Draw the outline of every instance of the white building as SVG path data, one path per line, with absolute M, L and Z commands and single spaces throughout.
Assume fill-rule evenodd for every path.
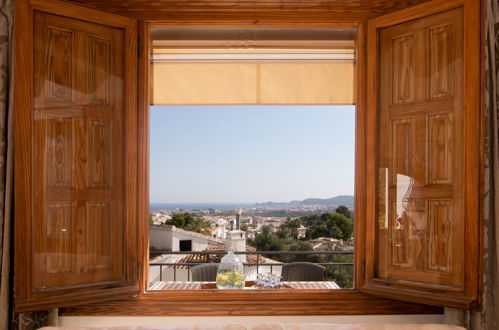
M 174 251 L 204 251 L 208 246 L 215 245 L 219 245 L 223 246 L 224 241 L 220 239 L 181 229 L 171 225 L 150 225 L 150 246 L 152 250 Z
M 298 239 L 303 238 L 306 236 L 307 228 L 302 225 L 301 224 L 299 228 L 297 228 L 297 233 L 298 231 L 297 237 Z
M 217 220 L 217 229 L 213 232 L 213 236 L 217 238 L 224 239 L 226 238 L 227 233 L 227 229 L 226 227 L 228 223 L 228 221 L 223 218 L 221 218 Z

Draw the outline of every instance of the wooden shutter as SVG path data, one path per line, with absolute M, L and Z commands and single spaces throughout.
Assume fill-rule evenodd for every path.
M 375 19 L 369 23 L 369 89 L 371 97 L 369 132 L 372 143 L 368 158 L 374 166 L 369 166 L 368 218 L 369 226 L 366 259 L 366 276 L 363 291 L 388 297 L 423 303 L 460 308 L 469 308 L 477 297 L 479 258 L 479 168 L 480 156 L 479 135 L 480 104 L 476 96 L 480 88 L 479 76 L 480 32 L 479 20 L 465 18 L 477 14 L 471 1 L 432 1 L 423 5 Z
M 135 106 L 136 37 L 135 22 L 130 19 L 56 1 L 28 2 L 16 7 L 16 143 L 15 164 L 16 168 L 15 197 L 15 293 L 17 311 L 68 306 L 108 298 L 130 297 L 138 292 L 137 271 L 137 224 L 134 204 L 136 181 L 134 150 L 135 124 L 133 117 Z

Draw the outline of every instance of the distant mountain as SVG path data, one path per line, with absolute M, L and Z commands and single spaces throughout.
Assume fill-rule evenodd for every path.
M 326 199 L 311 198 L 300 201 L 299 200 L 295 200 L 288 202 L 269 202 L 257 203 L 253 206 L 256 208 L 265 208 L 280 209 L 297 207 L 310 206 L 321 206 L 333 208 L 342 205 L 346 206 L 352 210 L 354 206 L 354 196 L 348 195 L 341 195 Z

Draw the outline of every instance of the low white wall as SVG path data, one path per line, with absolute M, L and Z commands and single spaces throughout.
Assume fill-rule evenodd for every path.
M 82 326 L 143 326 L 169 326 L 213 324 L 221 323 L 238 324 L 246 326 L 252 326 L 266 322 L 303 323 L 388 323 L 396 324 L 407 323 L 444 323 L 443 314 L 435 315 L 363 315 L 345 316 L 341 315 L 337 316 L 225 316 L 159 317 L 126 317 L 121 316 L 117 317 L 59 317 L 59 326 L 71 327 Z
M 170 226 L 150 225 L 149 229 L 150 241 L 150 248 L 157 250 L 163 250 L 172 251 L 172 227 Z

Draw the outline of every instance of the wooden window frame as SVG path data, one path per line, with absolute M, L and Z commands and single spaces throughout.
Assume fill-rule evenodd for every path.
M 124 250 L 123 278 L 112 283 L 105 282 L 84 284 L 70 289 L 61 288 L 33 291 L 32 255 L 35 249 L 33 242 L 30 238 L 37 234 L 32 226 L 31 217 L 33 217 L 33 181 L 34 165 L 31 142 L 34 126 L 32 121 L 34 80 L 33 68 L 34 64 L 33 29 L 33 18 L 36 11 L 78 19 L 87 22 L 118 28 L 123 31 L 124 58 L 123 81 L 123 127 L 127 135 L 123 140 L 125 158 L 130 159 L 137 159 L 137 128 L 135 119 L 137 99 L 137 58 L 135 48 L 137 37 L 137 27 L 136 20 L 121 16 L 107 13 L 104 15 L 96 10 L 57 0 L 30 0 L 15 2 L 14 49 L 15 47 L 14 66 L 16 79 L 14 84 L 15 128 L 15 154 L 14 199 L 16 213 L 15 218 L 14 238 L 15 307 L 18 311 L 48 309 L 56 307 L 66 303 L 71 305 L 121 297 L 128 297 L 139 292 L 137 282 L 140 275 L 137 268 L 137 261 L 142 252 L 135 248 L 139 241 L 136 203 L 132 202 L 137 199 L 137 168 L 135 162 L 128 162 L 123 166 L 124 182 L 124 207 L 123 214 L 127 220 L 123 229 L 128 238 L 127 242 L 130 246 Z
M 223 292 L 215 290 L 201 290 L 181 291 L 177 290 L 147 291 L 147 282 L 149 258 L 146 252 L 143 258 L 141 294 L 135 298 L 61 309 L 60 313 L 64 316 L 84 316 L 127 315 L 166 316 L 259 315 L 341 315 L 422 314 L 440 314 L 444 311 L 438 307 L 386 299 L 363 293 L 359 289 L 363 284 L 363 276 L 354 275 L 355 288 L 330 291 L 320 290 L 295 290 L 286 292 L 250 291 L 239 292 L 235 291 Z M 365 233 L 363 229 L 366 224 L 365 214 L 366 210 L 365 200 L 367 123 L 366 105 L 366 23 L 329 23 L 303 24 L 303 28 L 344 28 L 357 30 L 356 51 L 356 95 L 355 206 L 356 212 L 354 268 L 354 274 L 364 274 Z M 139 134 L 139 191 L 138 196 L 139 222 L 143 225 L 140 237 L 148 242 L 148 227 L 147 216 L 149 212 L 148 186 L 149 180 L 148 166 L 149 112 L 150 89 L 149 70 L 149 30 L 153 28 L 177 28 L 186 26 L 177 22 L 139 21 L 139 36 L 141 45 L 139 56 L 138 130 Z M 218 21 L 205 21 L 201 23 L 189 24 L 189 28 L 217 28 L 244 29 L 255 28 L 252 23 L 242 24 L 222 24 Z M 267 28 L 296 29 L 298 24 L 280 23 L 278 24 L 259 24 L 256 28 L 263 29 Z
M 122 315 L 167 316 L 262 315 L 311 315 L 442 314 L 442 308 L 382 298 L 361 292 L 369 279 L 371 269 L 375 266 L 368 257 L 370 245 L 369 240 L 374 239 L 368 228 L 374 220 L 369 217 L 369 208 L 372 202 L 369 198 L 369 169 L 371 165 L 369 122 L 372 118 L 368 114 L 373 108 L 368 103 L 368 80 L 374 77 L 368 77 L 368 31 L 367 22 L 362 19 L 351 19 L 331 18 L 326 9 L 323 15 L 319 12 L 314 13 L 313 18 L 301 23 L 296 22 L 296 13 L 271 14 L 260 22 L 243 10 L 228 18 L 219 13 L 211 17 L 205 14 L 173 14 L 163 20 L 141 20 L 138 25 L 139 44 L 137 57 L 136 49 L 129 49 L 127 55 L 132 66 L 136 64 L 138 68 L 138 94 L 135 100 L 135 93 L 128 94 L 128 104 L 137 104 L 137 113 L 131 115 L 127 130 L 134 133 L 129 136 L 137 136 L 136 141 L 129 141 L 130 149 L 127 148 L 127 162 L 131 175 L 137 175 L 137 184 L 129 186 L 129 201 L 133 201 L 129 215 L 135 215 L 140 227 L 137 235 L 138 249 L 137 264 L 130 264 L 130 272 L 138 276 L 140 292 L 134 297 L 112 301 L 95 303 L 60 309 L 61 315 Z M 295 29 L 300 27 L 308 29 L 345 28 L 357 30 L 356 53 L 356 104 L 355 197 L 356 218 L 355 237 L 355 289 L 329 291 L 319 290 L 303 290 L 296 292 L 272 292 L 264 291 L 222 292 L 214 290 L 147 292 L 148 250 L 148 153 L 149 63 L 148 49 L 149 41 L 149 29 L 155 27 L 187 27 L 239 28 L 261 29 L 266 28 Z M 31 41 L 31 4 L 40 10 L 64 15 L 64 11 L 51 6 L 52 1 L 32 0 L 22 2 L 20 13 L 16 15 L 17 28 L 23 26 L 20 38 L 24 37 Z M 474 0 L 452 0 L 453 4 L 469 6 L 473 11 L 469 18 L 465 12 L 465 28 L 476 26 L 481 17 Z M 25 89 L 21 84 L 16 84 L 16 93 L 25 97 L 27 103 L 16 105 L 17 111 L 31 110 L 30 88 Z M 16 76 L 28 77 L 28 84 L 31 80 L 30 65 L 25 65 L 28 60 L 16 58 Z M 468 106 L 478 106 L 482 105 L 480 90 L 471 85 Z M 16 186 L 27 184 L 23 181 L 30 177 L 29 172 L 16 172 Z M 82 10 L 80 14 L 83 20 L 97 21 L 92 10 Z M 473 57 L 470 67 L 480 66 L 481 56 L 469 55 Z M 137 29 L 133 25 L 126 41 L 132 43 Z M 411 12 L 428 6 L 424 3 L 407 9 Z M 484 34 L 483 29 L 476 36 L 471 33 L 467 38 L 475 37 L 479 41 Z M 129 77 L 127 90 L 136 83 L 135 77 Z M 23 42 L 24 49 L 20 49 L 24 54 L 29 53 L 30 46 Z M 21 136 L 31 127 L 25 127 L 15 135 Z M 477 287 L 480 273 L 474 278 Z M 23 246 L 16 246 L 16 250 L 23 251 Z M 483 75 L 483 70 L 472 75 Z M 477 226 L 475 236 L 480 237 Z M 473 206 L 478 211 L 479 204 Z M 436 0 L 430 3 L 446 1 Z
M 367 170 L 367 214 L 366 241 L 367 241 L 365 258 L 366 270 L 362 291 L 380 296 L 426 303 L 434 301 L 443 306 L 461 309 L 476 310 L 480 308 L 481 277 L 482 269 L 481 255 L 483 257 L 482 233 L 479 229 L 483 227 L 482 220 L 483 172 L 484 156 L 483 152 L 484 130 L 483 96 L 482 91 L 484 70 L 483 65 L 483 25 L 480 30 L 476 28 L 484 12 L 479 1 L 469 0 L 447 0 L 445 1 L 430 1 L 414 8 L 409 8 L 370 20 L 368 26 L 368 48 L 374 50 L 368 59 L 367 93 L 369 101 L 367 112 L 368 116 L 368 154 L 369 166 Z M 384 28 L 427 16 L 433 13 L 440 13 L 457 8 L 463 8 L 463 26 L 464 51 L 463 60 L 463 102 L 464 112 L 463 119 L 464 157 L 463 210 L 464 232 L 463 281 L 462 290 L 448 289 L 442 286 L 403 281 L 388 280 L 377 277 L 376 266 L 378 241 L 376 224 L 377 210 L 377 143 L 377 127 L 378 87 L 377 74 L 379 57 L 377 52 L 379 31 Z

